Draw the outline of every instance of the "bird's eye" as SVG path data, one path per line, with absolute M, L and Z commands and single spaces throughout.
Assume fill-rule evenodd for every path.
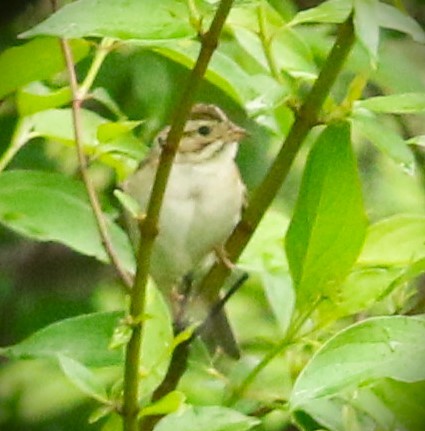
M 211 128 L 207 126 L 200 126 L 198 129 L 198 133 L 203 136 L 208 136 L 211 132 Z

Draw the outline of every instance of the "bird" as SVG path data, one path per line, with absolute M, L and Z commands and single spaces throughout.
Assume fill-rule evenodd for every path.
M 178 312 L 178 299 L 186 277 L 218 258 L 226 259 L 223 247 L 224 243 L 240 219 L 246 197 L 246 189 L 235 161 L 239 143 L 246 135 L 245 129 L 233 123 L 219 107 L 211 104 L 198 103 L 193 106 L 177 150 L 165 191 L 158 223 L 158 234 L 154 243 L 150 265 L 150 273 L 155 283 L 168 300 L 175 316 Z M 149 153 L 136 170 L 123 184 L 123 188 L 138 204 L 142 211 L 146 211 L 157 170 L 162 149 L 166 143 L 170 126 L 166 126 L 157 136 Z M 231 356 L 237 357 L 239 352 L 232 334 L 214 334 L 218 345 Z M 223 331 L 231 330 L 226 318 L 222 312 L 216 319 L 217 325 Z M 228 346 L 220 342 L 220 337 L 228 340 Z

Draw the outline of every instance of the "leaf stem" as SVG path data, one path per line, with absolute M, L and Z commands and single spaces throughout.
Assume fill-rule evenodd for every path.
M 129 290 L 132 285 L 132 277 L 126 272 L 114 250 L 109 233 L 107 223 L 104 215 L 94 186 L 88 173 L 88 165 L 82 142 L 81 104 L 83 103 L 85 94 L 82 94 L 79 90 L 72 53 L 69 45 L 66 40 L 61 38 L 60 42 L 69 76 L 70 85 L 72 96 L 72 114 L 75 142 L 79 167 L 96 223 L 101 239 L 102 244 L 111 262 L 115 268 L 126 289 Z M 97 60 L 96 71 L 98 71 L 100 65 Z
M 92 86 L 97 75 L 103 62 L 113 46 L 115 42 L 112 38 L 103 38 L 97 49 L 92 62 L 88 71 L 81 85 L 80 85 L 78 94 L 81 99 L 84 99 Z
M 317 307 L 321 300 L 319 297 L 306 312 L 302 313 L 298 318 L 293 321 L 285 337 L 254 367 L 243 381 L 233 392 L 229 398 L 227 404 L 232 405 L 237 402 L 258 375 L 276 356 L 284 352 L 286 348 L 296 343 L 297 341 L 296 337 L 301 328 Z
M 284 81 L 277 65 L 271 49 L 271 43 L 272 39 L 268 33 L 266 23 L 264 7 L 264 3 L 261 3 L 257 9 L 257 20 L 259 28 L 258 36 L 259 36 L 263 49 L 266 58 L 271 74 L 281 85 Z
M 30 117 L 21 117 L 18 121 L 13 135 L 9 146 L 4 153 L 0 156 L 0 172 L 2 172 L 22 147 L 31 139 L 38 135 L 31 131 L 33 124 Z
M 270 205 L 288 174 L 294 160 L 307 134 L 317 122 L 321 108 L 344 64 L 354 42 L 354 32 L 351 15 L 339 28 L 336 40 L 324 64 L 318 77 L 297 114 L 294 122 L 274 162 L 262 182 L 254 192 L 248 206 L 244 212 L 240 221 L 227 241 L 225 247 L 229 258 L 233 263 L 238 259 L 251 237 L 267 209 Z M 208 304 L 215 303 L 221 286 L 231 270 L 223 262 L 217 261 L 202 281 L 199 290 L 204 301 Z
M 161 153 L 160 159 L 147 210 L 146 216 L 140 224 L 140 246 L 138 252 L 136 277 L 130 300 L 130 316 L 135 322 L 139 321 L 144 309 L 146 286 L 154 241 L 158 232 L 157 228 L 160 211 L 168 179 L 177 149 L 198 88 L 207 69 L 210 59 L 218 44 L 218 39 L 234 0 L 221 0 L 210 27 L 208 31 L 201 35 L 201 49 L 196 62 L 190 74 L 179 103 L 175 110 L 166 142 Z M 142 328 L 140 324 L 134 326 L 126 351 L 124 384 L 123 417 L 124 431 L 134 431 L 138 430 L 139 390 L 139 370 L 142 336 Z

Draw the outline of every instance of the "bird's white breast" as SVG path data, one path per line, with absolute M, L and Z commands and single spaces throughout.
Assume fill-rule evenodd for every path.
M 244 195 L 244 187 L 233 159 L 237 146 L 231 144 L 217 156 L 200 163 L 183 163 L 177 158 L 172 168 L 161 211 L 159 223 L 159 233 L 154 246 L 151 267 L 151 273 L 157 284 L 165 288 L 178 282 L 181 277 L 196 267 L 214 248 L 222 245 L 239 219 Z M 137 173 L 128 181 L 126 189 L 145 209 L 153 182 L 156 167 L 150 165 Z

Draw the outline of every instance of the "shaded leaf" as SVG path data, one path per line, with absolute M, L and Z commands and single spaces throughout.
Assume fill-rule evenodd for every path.
M 87 366 L 97 367 L 119 365 L 123 363 L 124 356 L 122 350 L 110 350 L 108 347 L 115 327 L 123 316 L 122 311 L 95 313 L 69 318 L 52 324 L 36 332 L 26 339 L 14 346 L 3 348 L 1 353 L 10 358 L 20 359 L 35 358 L 51 358 L 55 359 L 60 355 L 65 356 Z
M 294 309 L 295 305 L 295 294 L 290 277 L 288 272 L 278 271 L 271 272 L 265 271 L 261 274 L 262 285 L 263 284 L 267 299 L 269 304 L 278 323 L 282 335 L 284 335 L 289 327 Z
M 58 357 L 59 363 L 62 370 L 69 380 L 79 389 L 88 396 L 102 402 L 107 402 L 107 397 L 106 388 L 90 369 L 86 367 L 81 363 L 71 358 L 69 358 L 59 353 Z
M 413 156 L 406 143 L 401 136 L 378 120 L 376 117 L 364 112 L 356 111 L 351 117 L 354 130 L 368 140 L 382 151 L 392 158 L 396 162 L 402 164 L 404 168 L 411 169 L 413 162 Z
M 325 129 L 319 137 L 310 152 L 304 172 L 299 196 L 291 223 L 286 236 L 286 252 L 297 295 L 297 301 L 302 307 L 311 306 L 311 301 L 331 294 L 343 282 L 355 261 L 361 249 L 366 231 L 366 219 L 363 206 L 361 188 L 355 159 L 350 142 L 350 127 L 346 122 L 338 124 L 332 124 Z
M 254 96 L 252 89 L 247 84 L 249 76 L 232 58 L 220 51 L 216 51 L 212 58 L 205 76 L 207 80 L 219 88 L 236 101 L 241 104 L 248 100 L 252 99 Z M 192 68 L 194 64 L 200 49 L 200 44 L 196 41 L 186 41 L 181 44 L 173 44 L 173 46 L 162 46 L 156 49 L 157 52 L 188 68 Z
M 25 236 L 41 241 L 57 241 L 81 253 L 95 257 L 104 262 L 108 262 L 108 258 L 101 241 L 95 219 L 84 188 L 82 184 L 59 174 L 54 173 L 31 171 L 9 171 L 0 174 L 0 223 Z M 124 267 L 129 271 L 134 271 L 135 261 L 131 246 L 127 236 L 112 220 L 109 216 L 105 216 L 114 248 Z

